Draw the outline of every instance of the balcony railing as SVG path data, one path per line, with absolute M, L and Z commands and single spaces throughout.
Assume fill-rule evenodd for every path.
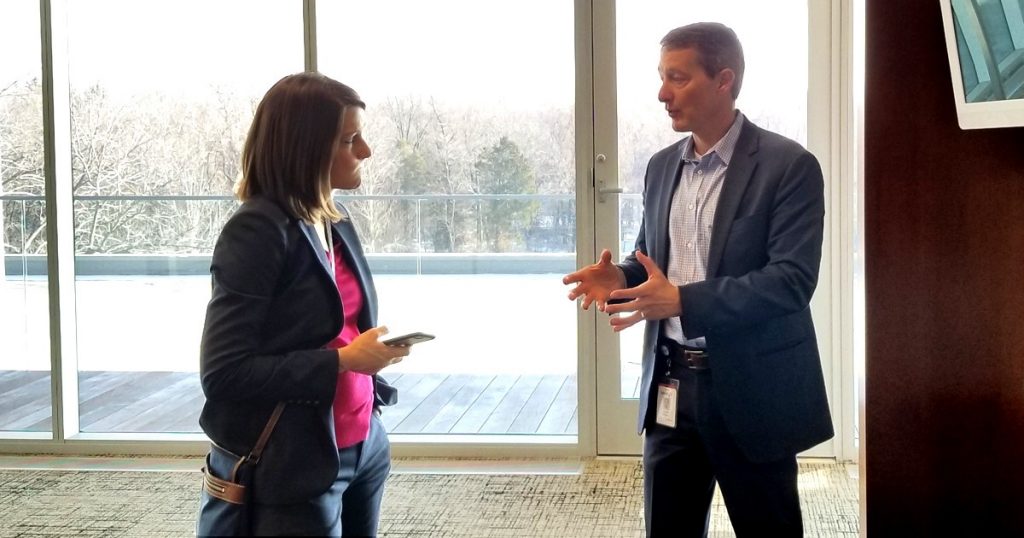
M 393 195 L 341 195 L 336 198 L 345 204 L 359 228 L 372 270 L 377 274 L 480 274 L 565 273 L 575 268 L 575 196 L 571 194 L 397 194 Z M 85 244 L 86 228 L 96 227 L 97 217 L 82 208 L 83 204 L 110 203 L 114 204 L 131 203 L 170 204 L 215 203 L 228 205 L 186 245 L 180 244 L 177 235 L 145 245 L 118 244 L 115 252 L 104 252 L 102 247 L 76 244 L 76 274 L 84 276 L 107 275 L 178 275 L 207 274 L 214 240 L 235 202 L 233 197 L 220 195 L 89 195 L 73 197 L 77 208 L 76 241 Z M 428 216 L 436 214 L 437 204 L 449 204 L 450 214 L 462 209 L 480 219 L 485 218 L 484 203 L 537 203 L 536 212 L 520 231 L 519 242 L 503 253 L 483 250 L 492 238 L 478 237 L 473 245 L 447 245 L 448 249 L 439 251 L 437 241 L 427 240 Z M 39 236 L 44 228 L 41 221 L 29 230 L 28 215 L 43 213 L 44 196 L 8 194 L 0 196 L 0 207 L 12 203 L 20 205 L 16 210 L 5 209 L 8 223 L 0 239 L 4 239 L 4 273 L 9 276 L 46 274 L 45 248 Z M 380 226 L 367 217 L 363 207 L 375 203 L 403 204 L 409 211 L 392 212 L 407 220 L 408 229 L 395 231 L 387 238 L 372 236 Z M 640 194 L 623 194 L 623 229 L 632 230 L 639 225 Z M 620 245 L 622 252 L 630 252 L 634 236 L 625 233 Z M 20 226 L 11 226 L 12 215 Z M 126 218 L 145 219 L 145 214 Z

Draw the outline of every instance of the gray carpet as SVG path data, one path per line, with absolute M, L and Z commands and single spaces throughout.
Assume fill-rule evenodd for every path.
M 393 474 L 388 481 L 381 522 L 381 536 L 394 537 L 629 537 L 642 536 L 642 475 L 637 461 L 588 460 L 582 474 L 542 475 L 439 474 Z M 71 471 L 61 470 L 0 470 L 0 536 L 77 536 L 176 537 L 192 535 L 200 481 L 198 472 Z M 800 484 L 806 535 L 854 537 L 858 534 L 858 489 L 855 474 L 842 464 L 807 462 L 800 464 Z M 720 497 L 716 495 L 711 536 L 733 536 Z

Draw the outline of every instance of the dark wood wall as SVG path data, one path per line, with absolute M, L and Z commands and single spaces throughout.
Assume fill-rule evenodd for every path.
M 869 536 L 1024 536 L 1024 128 L 961 131 L 958 127 L 944 42 L 940 6 L 936 0 L 866 0 L 865 180 L 864 187 L 866 303 L 866 414 L 863 432 L 867 530 Z

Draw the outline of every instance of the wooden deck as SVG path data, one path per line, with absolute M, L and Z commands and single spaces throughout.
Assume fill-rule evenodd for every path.
M 385 374 L 389 382 L 399 389 L 399 404 L 385 409 L 382 417 L 390 432 L 406 434 L 577 434 L 577 380 L 575 375 L 507 375 L 413 374 Z M 203 401 L 197 374 L 176 372 L 80 372 L 79 379 L 81 431 L 93 433 L 131 432 L 199 432 L 198 417 Z M 49 372 L 0 371 L 0 431 L 51 431 Z M 635 387 L 637 380 L 624 380 L 623 387 Z

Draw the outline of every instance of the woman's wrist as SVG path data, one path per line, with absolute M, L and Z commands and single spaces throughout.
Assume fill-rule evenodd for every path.
M 339 372 L 343 371 L 347 369 L 345 363 L 343 355 L 343 348 L 336 349 L 337 355 L 338 366 Z

